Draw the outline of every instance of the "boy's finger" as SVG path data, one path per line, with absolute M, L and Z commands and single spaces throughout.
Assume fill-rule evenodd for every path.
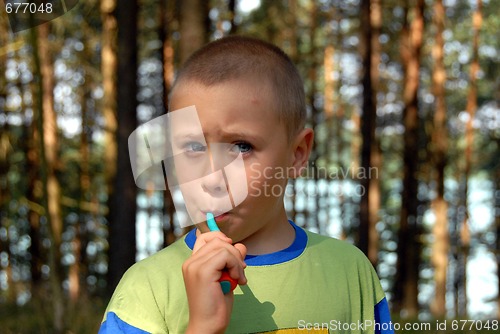
M 239 249 L 233 245 L 231 244 L 225 243 L 221 243 L 220 240 L 214 240 L 207 244 L 207 250 L 213 249 L 214 250 L 221 249 L 221 248 L 225 249 L 230 252 L 231 256 L 238 260 L 239 266 L 241 266 L 243 269 L 246 268 L 246 264 L 244 261 L 244 256 L 242 256 L 242 251 L 246 253 L 246 247 L 240 244 Z M 244 250 L 240 248 L 243 248 L 240 246 L 243 246 Z
M 226 247 L 211 250 L 207 254 L 204 249 L 196 255 L 200 256 L 193 256 L 184 263 L 183 268 L 183 275 L 193 275 L 199 278 L 196 278 L 203 281 L 215 281 L 219 280 L 222 271 L 226 269 L 228 270 L 231 277 L 236 280 L 241 280 L 244 276 L 243 268 L 244 262 L 239 257 L 239 253 L 233 246 L 232 250 Z
M 241 254 L 241 258 L 244 260 L 247 254 L 247 250 L 246 246 L 240 243 L 237 243 L 233 245 L 240 253 Z
M 225 267 L 227 270 L 229 274 L 233 279 L 238 281 L 238 284 L 242 284 L 243 285 L 247 283 L 246 277 L 244 272 L 244 268 L 247 267 L 245 263 L 241 261 L 241 259 L 235 257 L 231 257 L 226 261 L 226 265 Z
M 218 238 L 214 238 L 209 241 L 198 249 L 194 251 L 192 257 L 197 258 L 202 258 L 207 259 L 211 257 L 221 251 L 228 253 L 228 257 L 230 256 L 238 260 L 241 267 L 245 269 L 246 265 L 242 257 L 241 251 L 229 243 L 224 240 Z M 221 266 L 217 267 L 218 270 L 222 270 L 226 267 L 224 262 Z
M 231 245 L 232 241 L 232 240 L 225 235 L 224 233 L 217 231 L 215 232 L 209 232 L 201 234 L 198 235 L 195 244 L 193 248 L 193 254 L 195 253 L 202 247 L 206 244 L 215 239 L 219 239 Z

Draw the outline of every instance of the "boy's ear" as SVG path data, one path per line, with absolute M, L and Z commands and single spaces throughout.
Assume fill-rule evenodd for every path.
M 314 131 L 309 128 L 304 128 L 296 137 L 292 148 L 293 150 L 292 164 L 293 170 L 292 175 L 289 175 L 289 177 L 294 178 L 298 178 L 301 174 L 302 171 L 307 165 L 311 151 L 314 139 Z

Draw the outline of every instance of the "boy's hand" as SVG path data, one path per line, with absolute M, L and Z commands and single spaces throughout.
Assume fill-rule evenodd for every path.
M 243 261 L 246 255 L 246 247 L 242 244 L 232 245 L 232 240 L 220 232 L 208 232 L 199 235 L 193 249 L 192 256 L 183 263 L 182 268 L 189 306 L 190 315 L 187 333 L 215 333 L 224 332 L 229 323 L 233 302 L 233 292 L 223 294 L 219 281 L 223 270 L 226 269 L 231 277 L 241 285 L 246 283 L 244 272 L 246 265 Z

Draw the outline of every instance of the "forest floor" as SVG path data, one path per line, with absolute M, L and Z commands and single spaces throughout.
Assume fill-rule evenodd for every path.
M 51 307 L 49 303 L 44 303 L 33 300 L 21 306 L 14 304 L 0 304 L 0 333 L 5 334 L 49 334 L 56 333 L 52 321 Z M 65 308 L 64 325 L 64 334 L 95 334 L 98 332 L 106 306 L 105 301 L 98 298 L 90 299 L 85 298 L 78 301 L 74 305 L 69 305 Z

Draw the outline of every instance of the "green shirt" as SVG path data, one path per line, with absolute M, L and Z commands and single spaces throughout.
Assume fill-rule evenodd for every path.
M 252 333 L 269 332 L 290 333 L 298 329 L 318 330 L 318 332 L 344 333 L 375 333 L 374 320 L 388 322 L 387 302 L 374 269 L 362 252 L 347 242 L 319 235 L 302 229 L 291 223 L 296 232 L 295 242 L 286 249 L 275 253 L 256 256 L 247 256 L 245 274 L 248 280 L 248 285 L 237 287 L 234 291 L 234 305 L 227 333 Z M 184 333 L 189 319 L 188 304 L 181 269 L 183 263 L 191 254 L 196 237 L 194 230 L 186 236 L 152 256 L 137 263 L 128 270 L 120 282 L 108 306 L 100 333 L 115 333 L 120 331 L 113 330 L 111 322 L 123 323 L 139 330 L 152 333 Z M 378 304 L 384 306 L 385 319 L 376 316 Z

